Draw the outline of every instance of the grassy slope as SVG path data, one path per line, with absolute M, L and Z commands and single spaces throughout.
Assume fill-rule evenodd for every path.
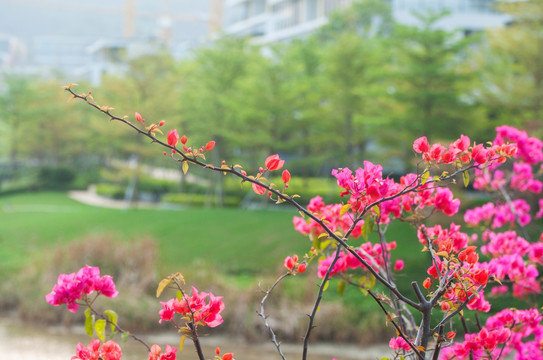
M 258 273 L 267 268 L 275 268 L 285 256 L 294 253 L 304 253 L 310 245 L 308 240 L 294 231 L 292 225 L 292 218 L 296 213 L 291 211 L 220 209 L 156 210 L 137 209 L 121 210 L 99 208 L 80 204 L 59 193 L 33 193 L 0 197 L 0 272 L 9 269 L 14 270 L 23 265 L 30 254 L 95 234 L 112 233 L 124 240 L 145 236 L 149 236 L 158 241 L 160 249 L 160 261 L 167 271 L 173 271 L 178 264 L 192 263 L 194 259 L 202 258 L 217 264 L 225 271 Z M 398 241 L 396 253 L 406 260 L 407 265 L 411 259 L 420 257 L 420 249 L 408 225 L 399 223 L 389 229 L 388 239 Z
M 66 195 L 55 193 L 37 193 L 0 197 L 0 272 L 16 269 L 24 264 L 29 255 L 54 246 L 80 239 L 91 234 L 112 233 L 124 240 L 145 236 L 150 236 L 159 242 L 161 264 L 168 270 L 174 270 L 177 264 L 191 262 L 197 258 L 203 258 L 219 264 L 224 270 L 259 272 L 262 268 L 275 267 L 279 261 L 287 255 L 296 252 L 302 253 L 307 251 L 309 244 L 306 239 L 292 230 L 292 217 L 296 212 L 284 211 L 246 211 L 231 209 L 194 209 L 178 211 L 166 210 L 162 211 L 137 209 L 127 210 L 117 210 L 92 207 L 80 204 L 70 199 Z

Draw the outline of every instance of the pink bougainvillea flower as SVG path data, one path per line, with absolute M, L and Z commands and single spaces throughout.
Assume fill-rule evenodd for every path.
M 392 338 L 389 342 L 389 347 L 393 350 L 397 351 L 400 350 L 410 351 L 412 349 L 411 348 L 407 342 L 401 337 L 395 337 L 397 338 Z
M 162 353 L 162 350 L 159 345 L 153 344 L 150 350 L 148 360 L 176 360 L 176 353 L 177 349 L 167 344 L 166 343 L 166 348 L 164 353 Z
M 253 183 L 252 184 L 252 188 L 255 193 L 259 195 L 264 195 L 262 194 L 266 193 L 266 188 L 260 185 Z
M 179 140 L 179 135 L 176 129 L 172 129 L 174 130 L 170 130 L 167 135 L 167 141 L 169 145 L 173 147 L 176 146 Z
M 413 148 L 415 152 L 419 153 L 423 153 L 428 152 L 430 148 L 427 137 L 426 136 L 422 136 L 414 141 Z
M 220 314 L 224 309 L 224 304 L 221 297 L 215 297 L 212 293 L 200 292 L 194 287 L 192 287 L 192 296 L 185 295 L 181 300 L 175 298 L 171 299 L 166 302 L 161 302 L 162 308 L 159 312 L 160 322 L 173 320 L 176 313 L 180 314 L 184 317 L 188 316 L 192 318 L 194 322 L 211 327 L 215 327 L 223 323 L 223 319 Z
M 57 284 L 53 288 L 51 292 L 45 296 L 47 302 L 55 307 L 63 304 L 67 305 L 68 310 L 75 313 L 79 307 L 77 300 L 81 300 L 83 296 L 96 292 L 110 298 L 114 297 L 118 295 L 115 285 L 111 276 L 106 275 L 101 277 L 99 268 L 86 265 L 76 273 L 66 274 L 60 274 L 57 280 Z
M 394 267 L 394 268 L 395 271 L 399 271 L 403 269 L 404 267 L 404 261 L 402 260 L 396 260 Z
M 287 256 L 284 261 L 284 265 L 289 271 L 293 269 L 295 265 L 295 263 L 291 256 Z
M 278 170 L 282 168 L 284 164 L 284 160 L 280 159 L 278 153 L 274 155 L 268 156 L 265 161 L 265 167 L 270 171 Z
M 76 355 L 71 358 L 71 360 L 119 360 L 122 356 L 122 352 L 121 348 L 117 343 L 112 340 L 108 341 L 102 345 L 102 349 L 100 349 L 101 342 L 97 339 L 93 339 L 90 344 L 86 348 L 81 342 L 76 347 Z
M 283 183 L 287 184 L 290 180 L 291 179 L 291 175 L 289 171 L 285 169 L 282 173 L 282 179 Z
M 139 112 L 135 112 L 135 117 L 138 122 L 144 123 L 145 121 L 142 117 L 140 113 Z
M 213 149 L 215 145 L 215 141 L 210 141 L 205 145 L 205 149 L 208 151 L 212 150 Z

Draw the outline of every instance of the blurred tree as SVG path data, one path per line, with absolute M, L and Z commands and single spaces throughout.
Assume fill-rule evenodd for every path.
M 324 42 L 322 66 L 323 70 L 323 90 L 326 94 L 323 116 L 329 120 L 330 128 L 328 150 L 334 157 L 334 166 L 340 163 L 352 167 L 359 165 L 366 156 L 367 147 L 375 141 L 375 133 L 378 127 L 387 122 L 384 109 L 383 98 L 385 94 L 389 55 L 385 42 L 393 26 L 390 4 L 377 0 L 364 0 L 353 4 L 350 8 L 332 15 L 329 24 L 316 34 L 318 41 Z
M 101 90 L 105 99 L 99 100 L 99 104 L 115 104 L 117 114 L 126 114 L 135 123 L 134 110 L 140 113 L 145 120 L 146 126 L 166 119 L 167 129 L 180 126 L 180 121 L 175 104 L 178 97 L 179 83 L 179 75 L 173 58 L 165 52 L 157 52 L 157 53 L 136 58 L 128 61 L 127 72 L 122 77 L 112 76 L 105 76 L 102 83 Z M 131 174 L 126 193 L 126 199 L 133 202 L 138 198 L 139 179 L 141 175 L 141 167 L 145 162 L 156 164 L 156 156 L 159 149 L 155 147 L 142 146 L 142 138 L 138 136 L 138 141 L 127 141 L 133 137 L 121 124 L 101 124 L 95 125 L 95 129 L 98 133 L 109 132 L 109 136 L 96 136 L 95 140 L 100 152 L 104 157 L 113 155 L 114 158 L 126 161 Z M 116 142 L 104 141 L 111 137 L 111 132 L 115 134 Z M 164 164 L 172 163 L 165 160 Z
M 394 43 L 396 54 L 394 75 L 395 83 L 391 89 L 395 98 L 400 106 L 397 110 L 395 128 L 400 131 L 395 131 L 389 139 L 394 142 L 410 142 L 416 136 L 427 135 L 436 140 L 449 140 L 469 130 L 472 135 L 478 128 L 485 129 L 487 123 L 484 117 L 476 117 L 475 97 L 472 91 L 475 69 L 470 66 L 467 56 L 469 47 L 476 39 L 472 37 L 461 37 L 458 33 L 436 29 L 436 22 L 443 17 L 446 13 L 434 14 L 416 14 L 421 26 L 416 27 L 397 25 L 395 30 Z M 410 160 L 408 154 L 403 159 Z
M 532 131 L 539 131 L 539 135 L 543 133 L 543 76 L 543 0 L 531 0 L 527 1 L 501 2 L 498 6 L 499 10 L 511 15 L 512 21 L 508 26 L 498 29 L 492 29 L 487 32 L 489 48 L 483 61 L 485 68 L 483 80 L 485 84 L 483 98 L 491 109 L 491 115 L 501 123 L 505 120 L 512 125 L 530 127 Z
M 315 36 L 310 38 L 290 43 L 283 56 L 289 70 L 289 80 L 288 84 L 292 102 L 292 112 L 288 120 L 284 125 L 285 140 L 283 149 L 294 156 L 289 162 L 295 174 L 300 175 L 307 179 L 309 176 L 324 175 L 329 175 L 329 163 L 332 158 L 330 150 L 329 137 L 330 132 L 334 127 L 333 123 L 327 118 L 324 107 L 325 97 L 323 67 L 323 53 L 319 41 Z
M 182 119 L 191 145 L 199 147 L 212 139 L 216 141 L 215 147 L 211 153 L 211 162 L 217 164 L 224 159 L 232 159 L 239 148 L 245 148 L 244 140 L 251 136 L 263 136 L 263 131 L 257 127 L 262 124 L 260 118 L 257 124 L 240 122 L 237 112 L 245 110 L 238 107 L 239 101 L 235 100 L 239 90 L 239 81 L 248 75 L 248 71 L 258 65 L 253 63 L 263 60 L 258 47 L 250 44 L 247 39 L 228 37 L 223 37 L 209 46 L 198 49 L 191 60 L 182 64 L 182 76 L 183 80 L 179 102 Z M 223 190 L 223 183 L 221 174 L 216 174 L 211 178 L 212 183 L 209 189 L 215 189 L 214 203 L 218 206 L 222 206 Z M 244 118 L 253 121 L 256 117 L 252 115 Z M 208 206 L 213 201 L 210 193 L 208 199 Z M 266 139 L 259 139 L 258 141 L 266 142 Z
M 390 4 L 388 2 L 380 0 L 362 0 L 354 2 L 346 9 L 332 13 L 327 24 L 320 29 L 317 36 L 323 41 L 333 41 L 336 36 L 345 32 L 350 32 L 355 33 L 364 38 L 379 37 L 384 37 L 388 36 L 392 33 L 394 26 L 394 21 Z
M 0 91 L 0 130 L 2 134 L 0 138 L 1 143 L 0 148 L 7 157 L 8 169 L 4 176 L 7 179 L 11 179 L 14 175 L 18 167 L 21 157 L 28 145 L 26 138 L 26 131 L 29 130 L 35 132 L 39 131 L 30 123 L 39 115 L 39 109 L 35 106 L 38 93 L 36 86 L 36 81 L 29 77 L 17 75 L 4 75 L 3 79 L 3 85 Z

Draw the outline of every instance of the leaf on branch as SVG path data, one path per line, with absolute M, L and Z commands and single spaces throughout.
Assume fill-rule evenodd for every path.
M 448 252 L 444 251 L 441 251 L 435 254 L 438 256 L 439 256 L 443 257 L 448 258 L 449 256 Z
M 429 177 L 430 173 L 428 169 L 426 169 L 423 173 L 421 177 L 421 184 L 425 184 L 427 181 Z
M 115 325 L 117 324 L 117 320 L 118 316 L 116 312 L 112 310 L 107 310 L 104 312 L 108 317 L 108 319 L 110 323 L 112 334 L 115 330 Z
M 324 285 L 323 287 L 323 291 L 326 291 L 328 288 L 329 284 L 329 280 L 327 280 Z
M 187 335 L 182 335 L 180 339 L 180 341 L 178 351 L 178 357 L 180 356 L 183 350 L 185 339 L 189 336 Z
M 465 187 L 467 187 L 469 184 L 470 179 L 468 171 L 467 170 L 463 172 L 463 182 Z
M 102 319 L 100 319 L 95 322 L 94 326 L 96 334 L 101 341 L 104 342 L 105 340 L 105 336 L 106 320 Z
M 128 331 L 123 333 L 122 332 L 121 337 L 122 341 L 125 342 L 127 341 L 129 336 L 130 336 L 130 333 Z
M 186 175 L 188 171 L 189 167 L 189 165 L 187 161 L 184 161 L 182 165 L 182 170 L 184 175 Z
M 93 326 L 93 321 L 94 319 L 92 315 L 91 317 L 91 312 L 90 308 L 86 308 L 88 309 L 85 312 L 85 323 L 84 328 L 85 326 L 85 332 L 86 332 L 88 336 L 92 338 L 94 333 Z
M 114 110 L 114 108 L 106 105 L 102 105 L 104 106 L 100 106 L 100 110 L 104 111 L 105 112 L 109 112 L 110 110 Z
M 387 327 L 389 322 L 393 322 L 394 320 L 395 319 L 399 317 L 394 313 L 388 313 L 386 317 L 386 325 Z
M 69 83 L 69 84 L 62 87 L 66 90 L 72 89 L 71 88 L 72 86 L 76 86 L 79 84 L 75 83 Z
M 417 345 L 417 350 L 421 351 L 425 351 L 425 347 L 421 345 L 419 345 L 418 347 Z
M 170 278 L 166 278 L 161 280 L 157 288 L 156 295 L 157 298 L 161 295 L 165 288 L 171 283 L 172 279 Z
M 340 280 L 338 283 L 337 287 L 337 291 L 340 296 L 343 296 L 345 292 L 347 283 L 344 280 Z
M 340 217 L 341 217 L 350 210 L 351 206 L 351 204 L 349 203 L 344 205 L 343 205 L 340 210 Z

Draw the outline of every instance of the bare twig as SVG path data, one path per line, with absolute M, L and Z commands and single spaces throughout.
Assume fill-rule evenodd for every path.
M 319 287 L 318 295 L 315 301 L 312 312 L 309 316 L 309 321 L 305 336 L 304 337 L 303 350 L 302 359 L 305 360 L 307 359 L 307 354 L 309 345 L 309 341 L 317 311 L 319 307 L 323 294 L 326 285 L 329 280 L 332 271 L 338 259 L 342 249 L 338 246 L 336 251 L 335 256 L 326 273 Z
M 267 299 L 271 294 L 275 287 L 285 278 L 291 275 L 291 273 L 287 273 L 279 277 L 271 287 L 266 291 L 264 291 L 265 295 L 262 299 L 260 303 L 260 312 L 256 312 L 263 320 L 265 326 L 268 330 L 271 336 L 271 340 L 275 346 L 279 354 L 283 360 L 287 360 L 285 356 L 282 352 L 280 345 L 276 338 L 276 336 L 267 319 L 269 317 L 265 315 L 264 305 Z

